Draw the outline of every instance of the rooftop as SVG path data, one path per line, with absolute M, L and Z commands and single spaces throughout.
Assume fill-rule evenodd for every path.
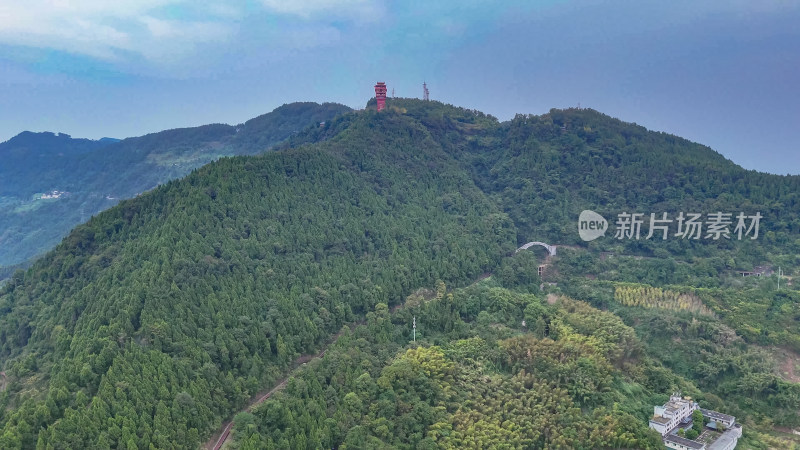
M 669 420 L 671 419 L 663 417 L 659 416 L 656 416 L 652 418 L 649 421 L 661 424 L 667 424 L 671 421 Z
M 670 414 L 674 414 L 692 405 L 692 401 L 687 399 L 682 399 L 678 397 L 674 396 L 669 400 L 663 406 L 665 412 Z
M 729 422 L 733 422 L 736 417 L 721 413 L 711 410 L 704 409 L 700 409 L 704 416 L 708 417 L 712 419 L 720 420 Z
M 675 443 L 684 445 L 686 448 L 699 450 L 704 448 L 704 444 L 701 444 L 692 440 L 687 439 L 676 435 L 671 434 L 664 437 L 664 441 L 667 441 Z
M 728 432 L 724 433 L 718 438 L 710 444 L 709 448 L 710 450 L 726 448 L 737 438 L 733 433 Z
M 735 424 L 733 427 L 727 430 L 717 437 L 714 441 L 709 441 L 708 446 L 709 450 L 714 450 L 727 448 L 741 436 L 741 425 Z

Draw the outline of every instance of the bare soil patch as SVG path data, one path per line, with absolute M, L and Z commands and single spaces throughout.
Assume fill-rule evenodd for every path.
M 779 368 L 780 374 L 785 380 L 797 383 L 800 383 L 800 355 L 788 349 L 778 348 L 775 352 Z

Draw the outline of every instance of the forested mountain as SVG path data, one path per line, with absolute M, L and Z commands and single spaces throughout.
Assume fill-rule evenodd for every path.
M 656 448 L 662 443 L 646 426 L 653 405 L 678 388 L 716 407 L 731 408 L 746 424 L 746 443 L 757 448 L 771 446 L 773 427 L 799 426 L 800 384 L 773 368 L 781 339 L 800 343 L 800 297 L 793 286 L 778 292 L 768 279 L 739 281 L 734 270 L 772 262 L 793 276 L 800 266 L 798 230 L 800 179 L 747 172 L 705 147 L 613 119 L 591 110 L 558 110 L 501 123 L 489 115 L 433 102 L 390 98 L 387 109 L 346 113 L 289 137 L 276 151 L 254 156 L 225 157 L 91 218 L 25 272 L 17 272 L 0 291 L 0 370 L 6 371 L 0 401 L 0 448 L 196 448 L 256 394 L 283 378 L 298 356 L 315 353 L 342 330 L 327 354 L 296 374 L 285 391 L 247 415 L 236 416 L 235 444 L 245 448 L 394 447 L 483 448 L 500 443 L 516 448 Z M 609 237 L 578 246 L 577 214 L 587 207 L 611 218 L 621 211 L 761 212 L 765 217 L 758 240 L 619 240 Z M 634 281 L 694 296 L 703 308 L 674 307 Z M 514 249 L 530 239 L 565 245 L 556 258 Z M 265 126 L 256 118 L 229 137 L 230 142 L 262 142 L 245 128 Z M 208 126 L 199 146 L 229 132 L 225 126 Z M 408 342 L 414 316 L 421 331 L 416 342 Z M 668 335 L 674 330 L 692 338 L 670 344 Z M 735 293 L 746 287 L 759 311 L 747 308 L 751 300 Z M 663 350 L 671 344 L 680 349 L 672 358 Z M 542 279 L 536 274 L 539 264 L 548 266 Z
M 42 192 L 49 188 L 48 179 L 63 177 L 63 166 L 70 163 L 81 155 L 91 153 L 116 141 L 108 139 L 95 140 L 83 139 L 74 139 L 69 135 L 61 133 L 56 134 L 48 132 L 36 133 L 26 131 L 0 144 L 0 157 L 3 163 L 0 167 L 0 193 L 3 197 L 12 196 L 28 195 L 38 191 Z
M 319 124 L 351 109 L 339 104 L 319 104 L 307 102 L 289 104 L 237 126 L 217 124 L 191 128 L 169 130 L 120 141 L 106 138 L 96 141 L 72 138 L 63 134 L 25 132 L 0 145 L 0 276 L 3 272 L 2 267 L 21 263 L 50 249 L 64 237 L 71 228 L 123 199 L 132 197 L 169 180 L 184 176 L 194 169 L 223 156 L 254 154 L 264 151 L 308 126 Z

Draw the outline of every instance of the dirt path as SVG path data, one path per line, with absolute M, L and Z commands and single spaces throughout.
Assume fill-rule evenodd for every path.
M 249 401 L 246 407 L 238 412 L 250 412 L 257 406 L 285 387 L 289 378 L 299 367 L 315 358 L 322 358 L 328 347 L 341 336 L 342 332 L 341 330 L 331 337 L 319 354 L 313 354 L 303 355 L 295 359 L 292 364 L 289 373 L 278 382 L 273 388 L 266 392 L 257 394 L 254 398 Z M 224 423 L 219 431 L 214 434 L 206 443 L 203 448 L 207 450 L 219 450 L 227 441 L 230 436 L 233 423 L 233 418 Z M 364 323 L 361 321 L 351 325 L 351 327 Z
M 781 375 L 788 381 L 800 383 L 800 370 L 796 369 L 800 367 L 800 356 L 788 350 L 781 348 L 776 352 L 776 356 L 783 360 L 779 362 L 779 368 Z
M 248 402 L 247 406 L 239 412 L 250 412 L 257 406 L 285 387 L 289 378 L 300 366 L 315 358 L 322 358 L 328 347 L 338 339 L 342 333 L 341 330 L 330 338 L 319 354 L 302 355 L 293 361 L 290 371 L 286 376 L 279 380 L 277 384 L 268 391 L 264 393 L 260 393 Z M 223 423 L 219 431 L 213 434 L 203 447 L 206 450 L 220 450 L 229 439 L 233 423 L 233 418 Z M 477 283 L 491 276 L 491 272 L 486 272 L 479 277 L 473 284 Z M 351 329 L 356 326 L 366 323 L 365 318 L 355 323 L 348 325 Z M 393 313 L 405 305 L 401 303 L 392 307 L 391 312 Z
M 204 448 L 208 450 L 219 450 L 225 443 L 230 435 L 233 423 L 233 419 L 224 424 L 222 429 L 217 433 L 205 444 Z M 251 401 L 248 405 L 242 412 L 246 411 L 248 412 L 269 398 L 275 393 L 283 389 L 286 385 L 288 380 L 288 376 L 280 380 L 280 382 L 269 391 L 259 397 L 255 400 Z
M 485 272 L 474 281 L 470 286 L 471 286 L 480 282 L 492 276 L 493 274 L 490 272 Z

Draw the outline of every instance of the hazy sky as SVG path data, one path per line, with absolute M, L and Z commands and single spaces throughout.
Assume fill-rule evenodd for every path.
M 746 168 L 779 173 L 800 174 L 800 2 L 794 0 L 548 1 L 451 2 L 358 0 L 263 0 L 230 2 L 167 0 L 0 0 L 0 142 L 24 130 L 65 132 L 75 137 L 128 137 L 171 128 L 220 122 L 236 124 L 292 101 L 334 101 L 361 108 L 372 95 L 375 81 L 385 81 L 398 96 L 421 97 L 423 79 L 429 84 L 432 99 L 484 111 L 506 121 L 516 113 L 543 113 L 554 107 L 581 106 L 706 144 Z

